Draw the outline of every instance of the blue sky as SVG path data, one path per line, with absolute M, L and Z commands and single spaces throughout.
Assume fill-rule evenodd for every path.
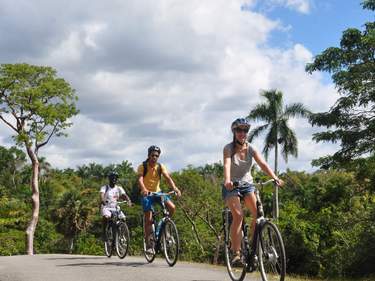
M 171 170 L 181 169 L 190 164 L 197 166 L 221 161 L 223 145 L 231 141 L 230 123 L 238 117 L 246 116 L 255 105 L 261 102 L 260 90 L 277 88 L 283 92 L 286 103 L 301 102 L 314 112 L 326 111 L 339 97 L 327 73 L 306 74 L 305 66 L 317 54 L 329 47 L 338 45 L 343 30 L 349 27 L 359 27 L 374 15 L 361 9 L 360 1 L 348 0 L 185 0 L 130 0 L 126 1 L 78 0 L 55 1 L 45 0 L 0 0 L 0 63 L 26 63 L 51 66 L 76 89 L 80 114 L 72 120 L 74 125 L 67 131 L 69 138 L 55 138 L 40 152 L 52 165 L 60 168 L 74 167 L 92 162 L 107 164 L 129 160 L 135 167 L 145 159 L 147 147 L 155 143 L 163 149 L 161 160 Z M 314 142 L 311 135 L 318 131 L 304 120 L 292 119 L 289 124 L 296 132 L 299 143 L 299 158 L 290 158 L 288 163 L 280 162 L 281 170 L 290 169 L 312 171 L 311 160 L 335 152 L 338 145 Z M 13 144 L 10 130 L 0 123 L 0 145 L 9 146 Z M 263 147 L 263 137 L 253 143 L 260 151 Z
M 301 43 L 315 55 L 320 53 L 327 48 L 339 46 L 340 39 L 345 29 L 354 27 L 362 30 L 365 22 L 374 20 L 374 14 L 367 10 L 363 10 L 360 4 L 363 1 L 353 0 L 312 0 L 309 13 L 299 13 L 286 7 L 275 7 L 269 10 L 265 9 L 261 5 L 257 5 L 256 10 L 261 11 L 271 18 L 275 20 L 279 19 L 285 26 L 291 26 L 288 32 L 274 31 L 271 35 L 269 43 L 273 46 L 288 47 L 292 44 Z

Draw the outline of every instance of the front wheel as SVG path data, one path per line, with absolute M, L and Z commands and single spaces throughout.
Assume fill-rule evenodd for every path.
M 105 230 L 105 237 L 104 246 L 105 254 L 109 259 L 112 255 L 113 247 L 113 231 L 111 225 L 108 223 Z
M 168 219 L 165 222 L 161 235 L 163 250 L 166 261 L 167 262 L 169 266 L 174 266 L 176 263 L 178 258 L 179 252 L 179 237 L 176 225 L 175 224 L 172 220 Z
M 147 262 L 152 263 L 154 260 L 156 256 L 156 245 L 155 226 L 153 222 L 151 226 L 152 227 L 150 237 L 149 235 L 149 240 L 147 243 L 145 236 L 145 224 L 144 215 L 143 218 L 143 252 Z
M 263 281 L 284 281 L 286 269 L 286 259 L 285 250 L 281 235 L 276 225 L 268 221 L 262 226 L 260 233 L 260 246 L 258 250 L 259 256 L 259 265 L 261 274 Z
M 125 258 L 128 252 L 130 238 L 128 226 L 127 226 L 126 222 L 120 222 L 117 229 L 116 236 L 115 244 L 116 248 L 116 252 L 119 258 L 121 259 Z

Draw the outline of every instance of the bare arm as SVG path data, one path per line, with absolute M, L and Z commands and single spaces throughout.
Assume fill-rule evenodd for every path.
M 232 190 L 233 188 L 233 184 L 230 179 L 230 175 L 231 157 L 231 153 L 229 149 L 224 148 L 223 153 L 224 172 L 224 184 L 227 190 Z
M 277 185 L 281 186 L 285 183 L 281 180 L 280 180 L 274 172 L 269 166 L 262 156 L 258 151 L 254 150 L 254 152 L 253 156 L 256 162 L 262 170 L 263 171 L 272 178 L 276 181 Z
M 180 191 L 176 186 L 174 182 L 170 176 L 168 172 L 162 170 L 162 174 L 166 180 L 168 184 L 173 190 L 174 191 L 176 192 L 178 197 L 182 196 Z
M 104 192 L 100 192 L 100 199 L 102 204 L 105 205 L 106 201 L 105 203 L 105 193 Z
M 147 196 L 148 191 L 144 184 L 143 177 L 142 175 L 139 175 L 138 179 L 138 183 L 140 190 L 142 196 Z

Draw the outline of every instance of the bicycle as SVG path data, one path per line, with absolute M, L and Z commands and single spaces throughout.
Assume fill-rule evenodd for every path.
M 257 216 L 255 229 L 251 245 L 248 236 L 249 235 L 248 226 L 243 217 L 242 224 L 242 239 L 241 244 L 242 262 L 242 266 L 238 267 L 232 266 L 231 262 L 232 258 L 231 247 L 230 228 L 232 216 L 228 207 L 224 207 L 223 214 L 224 242 L 224 256 L 226 265 L 230 278 L 234 281 L 242 281 L 245 277 L 247 272 L 254 272 L 259 269 L 262 281 L 283 281 L 285 277 L 286 267 L 286 261 L 285 250 L 282 238 L 277 226 L 269 219 L 265 218 L 263 208 L 258 189 L 255 190 L 257 211 Z M 262 187 L 272 182 L 276 184 L 275 180 L 270 180 L 258 184 Z M 235 188 L 240 189 L 244 183 L 238 182 L 234 183 Z
M 143 243 L 143 250 L 146 259 L 150 264 L 155 260 L 156 254 L 162 250 L 167 263 L 171 267 L 175 265 L 177 261 L 179 253 L 179 237 L 178 233 L 177 228 L 174 222 L 170 217 L 169 211 L 167 209 L 164 202 L 166 196 L 177 193 L 173 191 L 168 193 L 154 192 L 148 194 L 151 196 L 156 196 L 161 198 L 160 203 L 162 210 L 161 211 L 156 211 L 152 208 L 152 222 L 149 245 L 147 243 L 144 234 Z M 157 218 L 160 213 L 163 213 L 161 219 L 157 222 Z M 145 232 L 145 221 L 143 215 L 143 229 Z M 151 247 L 152 251 L 148 251 L 147 246 L 152 246 Z
M 106 226 L 105 233 L 106 238 L 104 242 L 104 246 L 106 257 L 110 258 L 115 250 L 118 257 L 121 259 L 125 258 L 128 252 L 130 237 L 129 230 L 126 221 L 126 216 L 122 217 L 122 213 L 119 204 L 129 203 L 126 201 L 121 201 L 123 202 L 118 202 L 116 207 L 108 209 L 113 213 Z

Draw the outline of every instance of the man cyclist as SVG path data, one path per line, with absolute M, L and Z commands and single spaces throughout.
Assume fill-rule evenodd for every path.
M 112 170 L 108 175 L 108 184 L 101 187 L 100 191 L 101 207 L 101 212 L 103 220 L 103 232 L 102 234 L 103 240 L 106 240 L 106 236 L 105 232 L 107 224 L 112 215 L 112 209 L 116 208 L 118 199 L 126 200 L 131 207 L 131 201 L 129 197 L 121 186 L 116 185 L 118 178 L 118 173 Z M 123 218 L 125 217 L 122 210 L 119 218 Z
M 256 162 L 265 173 L 275 180 L 277 185 L 282 186 L 284 182 L 277 177 L 258 151 L 251 144 L 247 142 L 247 134 L 250 128 L 250 124 L 248 120 L 244 118 L 238 118 L 231 123 L 231 130 L 233 134 L 233 140 L 225 146 L 223 151 L 224 171 L 224 184 L 222 188 L 222 195 L 226 205 L 230 210 L 233 218 L 230 231 L 231 239 L 232 243 L 231 246 L 233 253 L 232 265 L 241 265 L 242 262 L 240 249 L 241 245 L 241 225 L 243 217 L 242 209 L 238 192 L 243 195 L 245 205 L 251 212 L 253 220 L 251 225 L 252 233 L 254 232 L 257 214 L 256 197 L 254 193 L 255 189 L 251 172 L 252 165 Z M 239 191 L 233 187 L 233 182 L 240 181 L 241 185 L 245 183 Z
M 168 184 L 176 193 L 177 197 L 181 197 L 181 193 L 170 176 L 166 168 L 162 163 L 158 163 L 158 159 L 161 153 L 161 149 L 154 145 L 153 145 L 148 148 L 148 156 L 147 160 L 140 164 L 137 170 L 138 178 L 138 182 L 140 190 L 142 197 L 141 202 L 143 207 L 145 226 L 145 230 L 146 251 L 152 253 L 153 250 L 150 242 L 150 238 L 152 221 L 152 211 L 154 203 L 160 202 L 161 198 L 159 197 L 149 195 L 149 192 L 161 192 L 160 185 L 161 176 L 163 175 L 166 180 Z M 165 196 L 164 201 L 167 208 L 171 216 L 174 213 L 176 208 L 169 196 Z

